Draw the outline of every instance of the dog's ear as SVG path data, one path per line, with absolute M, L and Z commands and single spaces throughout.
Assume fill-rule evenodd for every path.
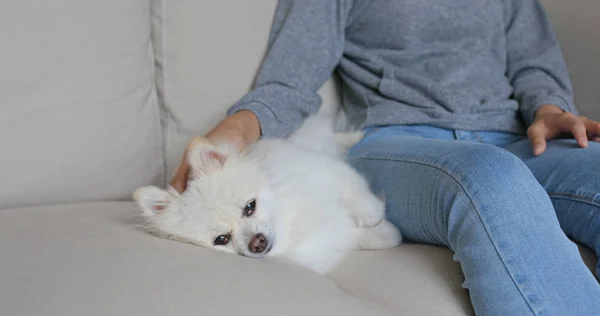
M 187 158 L 192 172 L 192 177 L 200 177 L 212 171 L 218 170 L 222 168 L 228 156 L 227 152 L 219 148 L 204 138 L 198 137 L 192 142 L 188 148 Z
M 145 216 L 154 216 L 166 210 L 172 202 L 173 198 L 173 195 L 166 191 L 154 186 L 146 186 L 136 189 L 133 195 L 133 198 L 141 209 Z

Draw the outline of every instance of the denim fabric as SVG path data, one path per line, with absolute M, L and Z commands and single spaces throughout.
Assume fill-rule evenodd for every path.
M 472 132 L 425 126 L 387 126 L 369 129 L 364 139 L 349 152 L 349 161 L 367 178 L 376 192 L 385 195 L 388 219 L 403 232 L 406 241 L 448 246 L 454 253 L 454 259 L 460 263 L 465 276 L 464 288 L 468 289 L 476 315 L 600 315 L 600 285 L 584 264 L 576 246 L 568 237 L 581 242 L 600 254 L 600 173 L 596 164 L 600 159 L 600 144 L 591 142 L 588 149 L 579 149 L 573 140 L 550 141 L 546 153 L 534 158 L 529 141 L 524 136 L 497 132 Z

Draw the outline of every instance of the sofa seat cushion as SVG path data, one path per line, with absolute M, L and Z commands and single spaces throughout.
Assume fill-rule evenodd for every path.
M 134 204 L 129 202 L 105 202 L 92 204 L 77 204 L 43 207 L 0 210 L 0 315 L 38 315 L 55 316 L 78 315 L 145 315 L 197 315 L 208 316 L 239 315 L 357 315 L 394 315 L 369 302 L 349 295 L 340 289 L 330 280 L 305 269 L 273 260 L 260 260 L 241 257 L 155 237 L 133 228 Z
M 174 315 L 292 315 L 417 315 L 446 316 L 473 315 L 467 292 L 461 288 L 462 275 L 449 250 L 441 247 L 408 244 L 384 251 L 365 251 L 351 253 L 335 271 L 325 277 L 303 268 L 275 259 L 256 260 L 155 237 L 135 229 L 136 206 L 130 202 L 102 202 L 0 210 L 0 315 Z M 592 268 L 596 257 L 584 249 L 584 256 Z
M 452 252 L 446 248 L 426 245 L 405 244 L 398 247 L 384 251 L 364 252 L 356 252 L 350 255 L 338 269 L 330 276 L 340 287 L 350 294 L 375 302 L 379 305 L 393 310 L 400 315 L 455 316 L 474 315 L 467 290 L 461 287 L 464 278 L 458 263 L 454 262 Z M 583 259 L 591 271 L 595 271 L 597 258 L 591 250 L 577 243 Z
M 463 278 L 459 264 L 453 261 L 451 251 L 444 247 L 412 244 L 405 244 L 395 248 L 381 251 L 365 251 L 352 253 L 330 276 L 340 287 L 349 293 L 369 300 L 395 311 L 400 315 L 457 316 L 474 314 L 467 291 L 461 285 Z

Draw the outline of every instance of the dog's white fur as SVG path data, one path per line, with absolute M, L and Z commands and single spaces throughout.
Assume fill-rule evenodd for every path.
M 384 203 L 372 193 L 366 180 L 343 160 L 343 153 L 362 138 L 362 132 L 335 133 L 331 121 L 322 115 L 315 115 L 308 118 L 300 128 L 287 139 L 264 139 L 240 153 L 229 145 L 214 145 L 202 139 L 189 149 L 188 159 L 192 170 L 191 179 L 185 192 L 180 195 L 173 191 L 168 192 L 153 186 L 139 188 L 133 195 L 141 210 L 147 228 L 160 236 L 251 257 L 277 256 L 285 258 L 323 274 L 329 272 L 351 249 L 381 249 L 397 246 L 402 239 L 398 230 L 384 218 Z M 260 232 L 266 237 L 268 246 L 262 254 L 249 251 L 250 240 Z M 252 199 L 256 200 L 255 212 L 250 217 L 242 216 L 242 210 Z M 212 245 L 215 237 L 230 234 L 230 242 L 226 245 Z

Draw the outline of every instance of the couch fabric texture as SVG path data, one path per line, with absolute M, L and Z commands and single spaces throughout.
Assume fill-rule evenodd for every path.
M 2 151 L 0 178 L 4 180 L 0 192 L 0 208 L 113 199 L 130 199 L 132 189 L 139 185 L 164 182 L 160 120 L 154 81 L 154 59 L 150 38 L 150 19 L 149 2 L 142 0 L 64 0 L 60 1 L 18 1 L 7 3 L 0 13 L 0 125 L 2 129 L 0 140 Z
M 0 315 L 329 315 L 473 315 L 467 292 L 461 287 L 462 275 L 449 250 L 441 247 L 408 244 L 389 250 L 352 253 L 337 270 L 324 277 L 284 262 L 243 258 L 151 236 L 134 227 L 136 210 L 130 195 L 137 186 L 152 184 L 164 187 L 181 158 L 182 151 L 190 137 L 203 134 L 225 115 L 227 108 L 249 90 L 263 55 L 271 21 L 277 1 L 110 0 L 100 1 L 84 0 L 38 1 L 13 1 L 0 12 L 0 166 L 0 257 Z M 561 42 L 574 85 L 577 106 L 584 115 L 600 120 L 600 35 L 597 31 L 600 18 L 600 3 L 596 0 L 542 0 Z M 326 107 L 339 107 L 339 90 L 334 76 L 320 91 Z M 597 258 L 587 249 L 580 248 L 591 269 Z

